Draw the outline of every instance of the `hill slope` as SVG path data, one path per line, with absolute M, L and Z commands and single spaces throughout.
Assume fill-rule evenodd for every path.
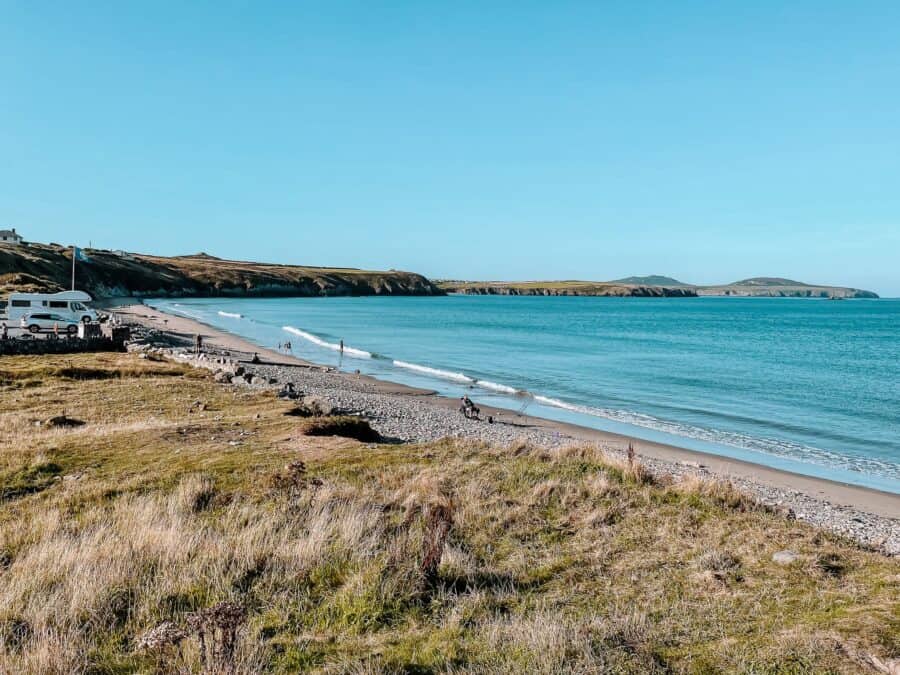
M 686 287 L 691 285 L 667 276 L 659 275 L 649 275 L 645 276 L 632 276 L 615 280 L 614 283 L 634 284 L 643 285 L 663 286 L 668 287 Z
M 124 257 L 108 251 L 88 250 L 89 262 L 77 262 L 76 287 L 98 297 L 155 296 L 291 296 L 372 295 L 439 295 L 443 292 L 422 275 L 395 271 L 382 272 L 343 268 L 324 268 L 223 260 L 204 254 L 174 257 L 165 257 L 135 254 Z M 54 292 L 71 288 L 71 250 L 53 245 L 30 244 L 22 247 L 0 246 L 0 294 L 16 291 Z
M 491 447 L 456 438 L 422 445 L 360 443 L 346 438 L 303 435 L 302 419 L 284 414 L 293 406 L 265 392 L 226 386 L 183 366 L 129 355 L 87 354 L 62 357 L 9 357 L 0 374 L 0 513 L 0 672 L 7 673 L 513 673 L 890 673 L 898 654 L 898 563 L 755 504 L 726 484 L 653 479 L 638 462 L 619 461 L 593 446 L 546 449 L 521 445 Z M 204 669 L 199 660 L 201 618 L 227 628 L 205 633 L 217 653 Z M 33 423 L 59 414 L 61 399 L 83 427 L 63 429 Z M 790 549 L 794 561 L 781 565 L 772 555 Z

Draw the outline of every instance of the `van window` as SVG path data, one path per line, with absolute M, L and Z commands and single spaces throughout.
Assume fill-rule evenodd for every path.
M 32 303 L 28 300 L 11 300 L 11 307 L 30 307 Z
M 62 309 L 68 309 L 68 303 L 64 301 L 49 301 L 49 308 Z
M 76 311 L 83 311 L 87 309 L 82 303 L 78 302 L 74 302 L 73 304 L 72 302 L 72 309 Z

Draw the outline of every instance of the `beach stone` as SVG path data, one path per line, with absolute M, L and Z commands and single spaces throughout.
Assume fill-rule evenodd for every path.
M 782 550 L 773 554 L 772 557 L 773 562 L 782 565 L 789 565 L 797 561 L 800 557 L 798 553 L 790 550 Z
M 298 403 L 298 407 L 304 410 L 314 416 L 318 415 L 325 416 L 334 414 L 336 410 L 335 406 L 327 400 L 319 396 L 311 395 L 301 397 Z
M 230 382 L 232 377 L 231 374 L 224 370 L 220 370 L 215 373 L 214 378 L 215 381 L 221 383 L 226 383 Z

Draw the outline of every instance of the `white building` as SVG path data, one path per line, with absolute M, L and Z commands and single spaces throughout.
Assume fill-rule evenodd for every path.
M 24 239 L 16 232 L 15 228 L 8 230 L 0 230 L 0 244 L 20 245 Z

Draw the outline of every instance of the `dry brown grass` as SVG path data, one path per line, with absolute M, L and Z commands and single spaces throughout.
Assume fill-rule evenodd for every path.
M 644 473 L 637 459 L 611 457 L 593 445 L 547 450 L 521 445 L 502 449 L 450 440 L 425 446 L 367 446 L 348 439 L 304 436 L 276 398 L 165 372 L 170 366 L 107 355 L 75 359 L 82 368 L 135 367 L 141 375 L 76 381 L 44 372 L 33 387 L 0 386 L 0 673 L 197 672 L 224 654 L 233 672 L 635 672 L 872 672 L 900 657 L 900 608 L 897 597 L 898 563 L 758 508 L 728 485 L 690 481 L 663 486 Z M 54 430 L 32 425 L 64 408 L 86 426 Z M 211 629 L 232 647 L 201 646 L 196 627 Z M 785 547 L 801 554 L 798 564 L 779 567 L 770 556 Z M 238 619 L 230 638 L 213 617 Z M 65 365 L 61 357 L 46 361 L 47 370 Z M 181 631 L 177 644 L 153 649 Z M 35 368 L 9 359 L 6 369 Z

